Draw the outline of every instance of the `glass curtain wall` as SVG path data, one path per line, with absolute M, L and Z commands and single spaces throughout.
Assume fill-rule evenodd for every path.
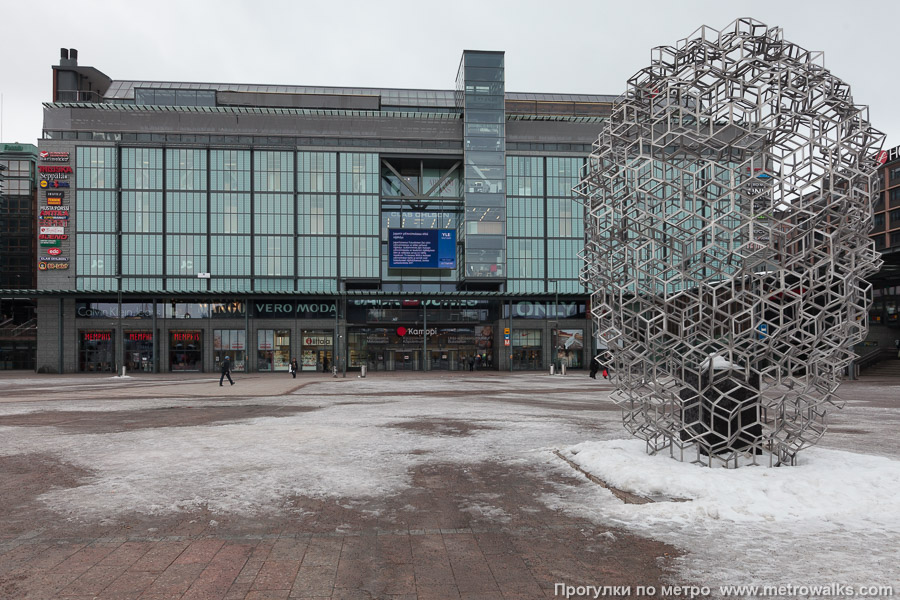
M 295 248 L 294 243 L 295 224 L 294 175 L 294 154 L 290 152 L 260 151 L 254 153 L 254 289 L 262 291 L 294 291 Z
M 332 292 L 337 290 L 336 283 L 338 259 L 337 246 L 337 152 L 299 152 L 297 156 L 298 186 L 297 236 L 297 255 L 305 258 L 297 264 L 298 290 L 308 291 Z
M 584 293 L 584 286 L 580 283 L 579 278 L 582 262 L 578 255 L 584 246 L 584 233 L 583 206 L 575 199 L 572 189 L 578 183 L 584 159 L 580 158 L 546 157 L 547 218 L 547 246 L 548 278 L 557 279 L 558 293 Z M 547 291 L 554 291 L 551 286 Z
M 381 269 L 382 289 L 393 291 L 452 291 L 456 289 L 463 261 L 460 231 L 464 206 L 462 196 L 462 163 L 457 159 L 410 159 L 391 158 L 382 160 L 381 175 Z M 455 230 L 457 239 L 456 268 L 390 268 L 389 229 L 409 229 L 413 230 L 444 229 Z
M 512 156 L 507 158 L 507 205 L 508 209 L 507 226 L 508 275 L 507 290 L 514 293 L 539 292 L 544 291 L 546 273 L 545 266 L 545 198 L 544 159 L 540 157 L 522 157 Z
M 76 239 L 78 252 L 76 264 L 77 272 L 76 287 L 80 290 L 118 290 L 118 263 L 117 240 L 118 215 L 117 204 L 117 156 L 115 147 L 78 147 L 76 153 L 76 168 L 79 188 L 74 192 L 77 229 Z
M 198 149 L 167 149 L 165 157 L 166 167 L 166 196 L 165 200 L 166 230 L 166 289 L 174 291 L 205 291 L 209 280 L 198 279 L 197 273 L 209 273 L 208 256 L 208 190 L 207 151 Z
M 163 161 L 162 148 L 122 148 L 122 203 L 121 207 L 122 241 L 121 255 L 122 265 L 122 290 L 150 291 L 162 289 L 163 263 Z
M 377 154 L 367 153 L 341 153 L 340 158 L 341 185 L 340 248 L 341 264 L 340 275 L 344 279 L 353 278 L 378 279 L 380 275 L 379 253 L 380 237 L 379 163 Z
M 211 274 L 210 289 L 214 291 L 249 291 L 251 287 L 251 203 L 250 152 L 243 150 L 211 150 L 210 155 L 210 222 L 211 226 L 210 245 Z
M 504 54 L 500 52 L 482 52 L 464 51 L 457 79 L 458 98 L 464 110 L 465 244 L 465 278 L 506 278 L 506 208 L 505 113 Z

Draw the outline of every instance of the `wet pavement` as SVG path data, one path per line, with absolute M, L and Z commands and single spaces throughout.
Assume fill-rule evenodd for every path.
M 236 374 L 237 385 L 222 387 L 210 375 L 162 375 L 137 377 L 0 375 L 0 599 L 273 599 L 277 598 L 520 599 L 561 597 L 555 585 L 629 586 L 635 599 L 637 586 L 690 585 L 677 572 L 684 553 L 673 547 L 555 507 L 545 497 L 600 488 L 554 455 L 552 450 L 588 440 L 625 437 L 615 405 L 608 398 L 611 386 L 575 372 L 565 377 L 487 372 L 357 376 Z M 836 414 L 823 446 L 898 457 L 900 381 L 859 381 L 841 388 L 849 406 Z
M 680 554 L 675 548 L 548 508 L 539 498 L 564 486 L 595 486 L 548 453 L 533 451 L 554 437 L 575 443 L 617 416 L 610 403 L 590 396 L 610 388 L 582 376 L 561 377 L 472 374 L 368 378 L 238 376 L 236 386 L 221 388 L 209 376 L 115 378 L 50 376 L 0 379 L 0 434 L 0 500 L 0 598 L 167 600 L 197 598 L 258 599 L 290 598 L 519 599 L 555 597 L 554 585 L 657 585 L 672 575 L 670 562 Z M 354 411 L 386 416 L 364 428 L 365 437 L 342 460 L 353 461 L 355 454 L 384 452 L 396 435 L 412 444 L 399 451 L 412 460 L 404 470 L 402 485 L 388 484 L 383 494 L 301 493 L 287 488 L 263 509 L 231 511 L 211 508 L 202 489 L 192 503 L 163 508 L 136 500 L 128 510 L 109 491 L 89 497 L 91 512 L 61 505 L 57 495 L 88 488 L 99 479 L 112 478 L 103 465 L 138 436 L 148 434 L 160 445 L 182 432 L 220 433 L 217 444 L 235 443 L 228 427 L 252 428 L 257 424 L 315 429 L 312 415 L 343 411 L 329 443 L 341 444 L 340 420 L 348 420 L 347 436 L 355 435 Z M 296 455 L 294 477 L 301 481 L 314 461 L 341 460 L 340 452 L 323 458 L 310 449 Z M 396 390 L 411 384 L 422 407 L 395 414 L 389 411 L 404 402 Z M 502 431 L 519 417 L 542 427 L 536 436 Z M 144 471 L 143 461 L 170 460 L 167 454 L 128 455 L 131 471 Z M 495 448 L 479 448 L 470 460 L 460 459 L 474 440 L 492 434 Z M 472 415 L 457 403 L 480 399 L 488 405 Z M 266 457 L 267 444 L 255 442 L 244 450 Z M 203 478 L 214 480 L 225 466 L 215 462 Z M 18 436 L 28 444 L 11 448 Z

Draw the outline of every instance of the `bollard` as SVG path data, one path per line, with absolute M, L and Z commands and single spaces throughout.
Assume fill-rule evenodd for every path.
M 565 376 L 567 368 L 566 363 L 562 363 L 561 366 L 561 375 Z
M 337 368 L 338 367 L 334 366 L 332 367 L 333 377 L 333 378 L 337 378 Z
M 126 368 L 123 364 L 121 371 L 121 377 L 125 377 L 126 375 Z
M 361 377 L 364 378 L 366 377 L 367 367 L 366 365 L 362 365 L 361 368 Z
M 555 365 L 551 364 L 550 367 L 550 375 L 554 375 L 555 369 Z

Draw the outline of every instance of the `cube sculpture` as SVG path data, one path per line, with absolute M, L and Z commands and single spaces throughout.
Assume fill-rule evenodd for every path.
M 854 104 L 849 86 L 822 66 L 822 53 L 808 51 L 785 40 L 780 29 L 742 18 L 721 31 L 704 27 L 675 46 L 654 48 L 651 65 L 633 76 L 594 146 L 583 179 L 575 190 L 585 204 L 586 241 L 582 279 L 593 291 L 591 310 L 600 336 L 613 356 L 614 400 L 622 407 L 624 426 L 645 441 L 651 454 L 668 449 L 672 456 L 710 465 L 793 464 L 798 451 L 818 441 L 826 430 L 826 411 L 839 403 L 834 392 L 854 357 L 852 346 L 865 338 L 870 287 L 862 278 L 878 270 L 881 262 L 870 237 L 876 166 L 883 135 L 870 126 L 866 107 Z

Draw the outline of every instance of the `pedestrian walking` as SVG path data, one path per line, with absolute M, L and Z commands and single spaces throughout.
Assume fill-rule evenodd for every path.
M 298 368 L 298 364 L 296 358 L 291 358 L 290 361 L 289 366 L 290 374 L 291 372 L 293 378 L 295 379 Z
M 608 368 L 602 363 L 604 356 L 602 352 L 593 358 L 591 362 L 590 377 L 596 379 L 597 372 L 601 373 L 604 379 L 608 379 Z
M 234 385 L 231 375 L 231 366 L 230 357 L 226 356 L 222 364 L 220 382 L 221 387 L 225 378 L 227 378 L 231 385 Z
M 327 373 L 328 371 L 329 362 L 327 358 L 323 356 L 322 361 L 322 368 L 323 372 Z

